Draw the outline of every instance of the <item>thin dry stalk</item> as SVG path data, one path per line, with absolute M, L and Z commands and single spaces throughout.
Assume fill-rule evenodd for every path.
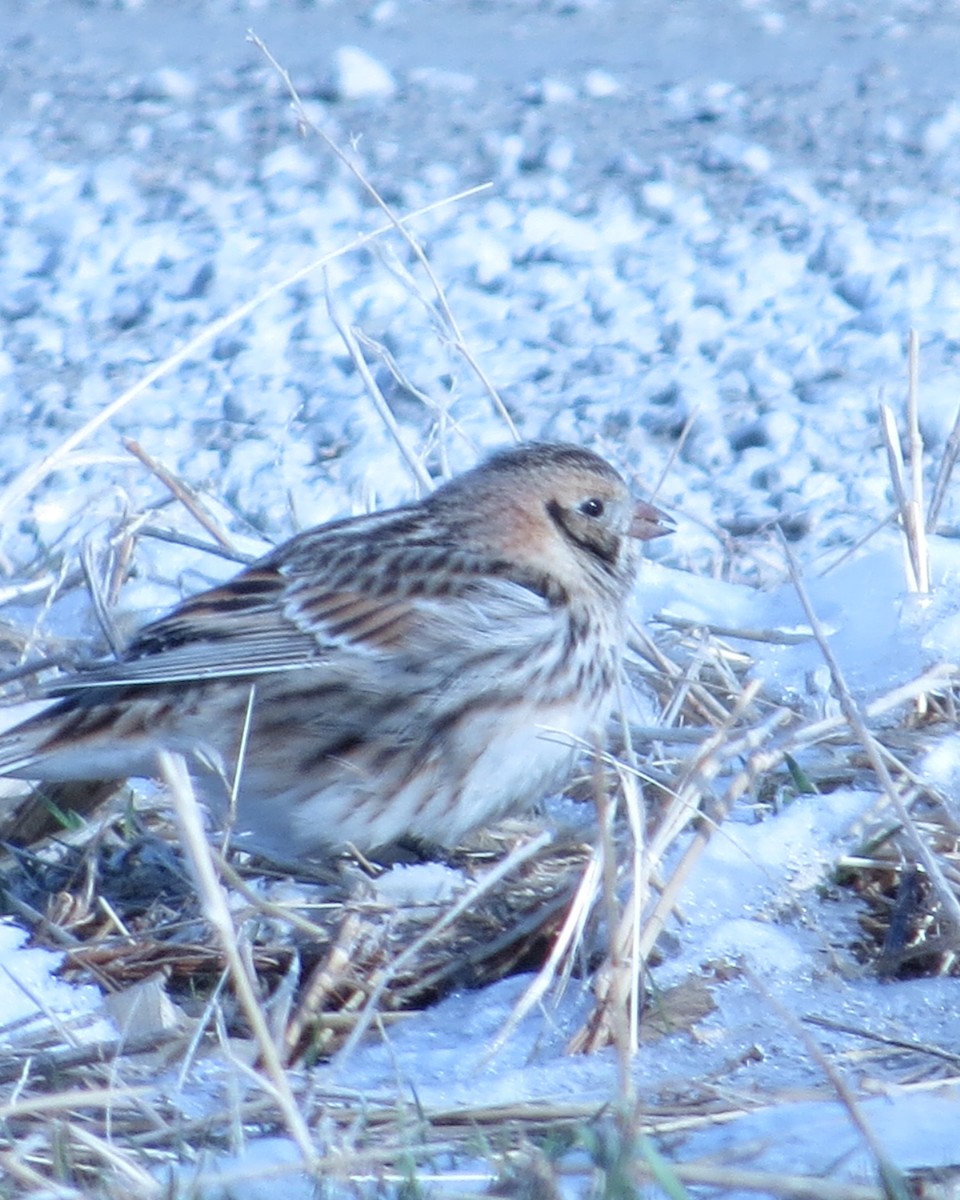
M 71 1123 L 68 1128 L 69 1137 L 88 1149 L 109 1168 L 124 1179 L 128 1184 L 136 1187 L 138 1197 L 159 1197 L 167 1194 L 167 1188 L 134 1162 L 128 1154 L 122 1152 L 108 1142 L 98 1137 L 78 1123 Z
M 835 1183 L 820 1176 L 805 1176 L 745 1169 L 671 1162 L 670 1170 L 681 1183 L 698 1184 L 720 1189 L 721 1193 L 735 1193 L 739 1191 L 752 1191 L 762 1195 L 772 1195 L 789 1200 L 888 1200 L 886 1193 L 879 1188 L 855 1184 Z M 653 1170 L 642 1166 L 637 1169 L 638 1176 L 654 1180 Z
M 908 370 L 907 423 L 909 443 L 911 484 L 908 508 L 909 530 L 918 572 L 919 592 L 926 595 L 930 589 L 929 551 L 926 538 L 926 529 L 923 518 L 924 507 L 923 486 L 923 443 L 919 420 L 919 338 L 916 329 L 910 329 L 908 341 Z
M 320 128 L 309 117 L 287 70 L 282 67 L 259 37 L 250 31 L 247 38 L 256 46 L 279 75 L 286 87 L 301 127 L 314 133 L 350 172 L 373 201 L 390 220 L 393 226 L 410 248 L 431 284 L 438 307 L 455 349 L 469 365 L 488 394 L 496 413 L 504 423 L 515 441 L 520 441 L 520 435 L 501 398 L 468 347 L 443 290 L 423 249 L 402 222 L 397 219 L 391 208 L 353 160 Z M 491 187 L 490 183 L 472 189 L 473 194 Z
M 818 578 L 824 577 L 850 559 L 865 545 L 898 517 L 898 509 L 893 509 L 884 517 L 878 521 L 864 534 L 850 545 L 835 559 L 819 570 Z M 960 413 L 957 418 L 960 420 Z
M 433 488 L 433 483 L 423 464 L 411 451 L 404 439 L 394 416 L 372 374 L 362 353 L 352 330 L 342 316 L 333 296 L 327 271 L 323 275 L 326 302 L 328 313 L 348 352 L 381 419 L 422 491 L 428 494 Z
M 642 986 L 634 960 L 628 952 L 625 956 L 618 936 L 622 923 L 617 896 L 617 858 L 613 835 L 615 806 L 611 805 L 599 754 L 594 756 L 594 794 L 602 851 L 602 896 L 609 941 L 609 948 L 605 971 L 608 975 L 612 1007 L 608 1013 L 614 1045 L 617 1051 L 619 1100 L 624 1111 L 633 1103 L 631 1061 L 635 1046 L 631 1041 L 631 1024 L 628 1010 L 632 1005 L 632 993 Z
M 257 694 L 257 686 L 255 682 L 249 686 L 233 777 L 229 782 L 228 795 L 228 816 L 224 828 L 220 851 L 221 858 L 226 858 L 236 818 L 237 804 L 252 724 L 253 713 Z
M 37 1009 L 57 1032 L 63 1042 L 67 1043 L 76 1050 L 79 1046 L 79 1042 L 70 1029 L 67 1023 L 61 1020 L 59 1016 L 50 1009 L 43 997 L 35 992 L 26 981 L 14 975 L 4 963 L 0 963 L 0 968 L 10 981 Z
M 658 868 L 669 848 L 693 817 L 701 814 L 701 801 L 711 794 L 711 785 L 721 772 L 725 763 L 748 754 L 758 746 L 768 743 L 774 731 L 791 717 L 787 710 L 776 710 L 757 725 L 735 736 L 734 728 L 753 702 L 761 686 L 760 680 L 752 680 L 744 690 L 725 724 L 717 729 L 704 743 L 678 785 L 673 799 L 649 844 L 648 851 L 651 870 Z M 725 817 L 729 808 L 726 802 L 718 804 L 718 811 L 704 821 L 708 837 Z
M 636 768 L 636 761 L 628 738 L 626 763 L 615 763 L 631 835 L 633 852 L 630 877 L 635 883 L 634 891 L 636 895 L 647 895 L 657 873 L 650 866 L 647 850 L 645 811 Z M 629 1045 L 635 1048 L 639 1043 L 640 1023 L 643 1001 L 643 991 L 641 976 L 643 960 L 640 947 L 641 927 L 641 911 L 632 898 L 628 911 L 631 921 L 631 937 L 628 958 L 631 985 L 629 992 Z
M 321 1050 L 326 1047 L 318 1036 L 318 1022 L 332 996 L 338 996 L 342 1015 L 351 1017 L 348 1028 L 352 1029 L 357 1017 L 349 1011 L 359 1006 L 363 991 L 354 987 L 349 999 L 344 1000 L 342 993 L 346 976 L 351 967 L 370 963 L 381 940 L 356 912 L 349 912 L 325 950 L 325 957 L 314 968 L 298 999 L 295 1009 L 285 1027 L 283 1041 L 287 1062 L 294 1062 L 310 1044 Z M 331 1027 L 326 1024 L 324 1013 L 322 1036 L 328 1039 Z M 383 1024 L 378 1013 L 377 1025 Z
M 329 930 L 310 920 L 290 906 L 273 902 L 253 890 L 227 860 L 221 857 L 217 864 L 218 872 L 231 889 L 241 894 L 251 907 L 252 911 L 266 917 L 280 920 L 305 935 L 309 939 L 323 944 L 329 937 Z
M 128 1036 L 82 1045 L 76 1048 L 35 1048 L 6 1054 L 0 1068 L 0 1084 L 19 1078 L 27 1070 L 31 1078 L 62 1078 L 70 1071 L 99 1064 L 105 1061 L 114 1062 L 122 1055 L 134 1056 L 155 1051 L 172 1042 L 182 1041 L 183 1035 L 179 1030 L 152 1031 L 144 1036 Z M 14 1104 L 24 1080 L 22 1079 L 7 1103 Z
M 186 1087 L 190 1072 L 196 1060 L 204 1037 L 207 1031 L 216 1021 L 216 1014 L 219 1009 L 222 995 L 228 983 L 229 973 L 226 969 L 221 974 L 209 999 L 206 1003 L 188 1044 L 184 1050 L 177 1078 L 177 1087 L 182 1090 Z
M 929 1043 L 925 1043 L 902 1037 L 893 1037 L 831 1018 L 808 1013 L 803 1018 L 804 1023 L 812 1025 L 834 1032 L 838 1032 L 854 1036 L 873 1043 L 905 1051 L 911 1054 L 925 1055 L 947 1063 L 955 1069 L 960 1068 L 960 1054 Z M 942 1085 L 942 1079 L 937 1079 L 935 1084 Z
M 813 640 L 810 632 L 772 629 L 758 629 L 747 627 L 734 627 L 681 617 L 669 613 L 657 612 L 652 619 L 656 622 L 683 632 L 702 631 L 716 637 L 731 638 L 775 645 L 797 645 Z
M 437 404 L 431 396 L 418 387 L 403 369 L 395 357 L 382 342 L 371 336 L 356 326 L 353 331 L 359 345 L 380 361 L 393 379 L 404 392 L 418 400 L 433 416 L 438 422 L 447 417 L 444 406 Z
M 97 895 L 96 900 L 97 908 L 105 914 L 114 930 L 130 944 L 134 944 L 136 940 L 133 934 L 113 906 L 105 896 Z
M 517 847 L 465 893 L 422 934 L 384 968 L 372 989 L 368 1000 L 351 1034 L 337 1055 L 337 1064 L 342 1068 L 352 1055 L 377 1015 L 380 1002 L 390 981 L 418 957 L 426 946 L 481 897 L 497 885 L 501 879 L 531 858 L 550 842 L 550 835 L 545 832 L 529 842 Z
M 82 541 L 80 555 L 81 566 L 95 616 L 115 658 L 119 659 L 123 649 L 123 639 L 119 632 L 110 612 L 103 589 L 95 560 L 92 541 L 89 537 Z
M 685 668 L 670 658 L 662 647 L 657 646 L 647 631 L 632 621 L 630 627 L 631 645 L 642 657 L 646 661 L 651 664 L 662 678 L 673 683 L 682 679 L 685 674 Z M 724 722 L 729 716 L 728 710 L 705 686 L 688 683 L 688 700 L 694 709 L 702 719 L 713 725 Z
M 906 570 L 908 591 L 926 595 L 930 589 L 929 551 L 923 517 L 923 444 L 919 421 L 919 343 L 916 331 L 911 329 L 908 344 L 908 380 L 906 419 L 910 464 L 909 489 L 906 480 L 899 436 L 892 410 L 888 404 L 880 405 L 881 429 L 887 454 L 890 477 L 896 496 L 908 558 Z
M 255 296 L 206 326 L 178 350 L 151 369 L 134 385 L 101 409 L 42 459 L 21 471 L 0 494 L 0 530 L 9 527 L 9 514 L 49 475 L 63 464 L 74 450 L 154 384 L 171 373 L 181 364 L 271 299 L 331 263 L 346 256 L 380 237 L 421 217 L 472 196 L 488 185 L 469 188 L 424 206 L 402 217 L 391 216 L 391 220 L 353 238 L 338 249 L 325 253 L 258 292 Z
M 184 758 L 161 749 L 157 755 L 161 776 L 169 789 L 184 849 L 192 868 L 206 918 L 216 931 L 229 966 L 234 987 L 245 1016 L 250 1025 L 265 1069 L 287 1128 L 300 1150 L 305 1166 L 311 1164 L 315 1155 L 309 1131 L 299 1109 L 276 1045 L 271 1038 L 267 1021 L 257 997 L 252 973 L 239 947 L 225 892 L 218 878 Z
M 824 1053 L 817 1041 L 791 1011 L 781 1004 L 748 966 L 741 964 L 746 977 L 774 1011 L 784 1025 L 802 1042 L 811 1058 L 816 1062 L 830 1083 L 847 1114 L 874 1158 L 880 1179 L 885 1182 L 885 1192 L 891 1183 L 899 1181 L 899 1191 L 906 1198 L 905 1182 L 899 1171 L 887 1158 L 881 1145 L 866 1119 L 852 1090 Z
M 139 538 L 153 538 L 216 556 L 230 562 L 234 562 L 244 566 L 249 565 L 256 560 L 256 555 L 235 548 L 230 549 L 203 539 L 195 537 L 181 531 L 147 523 L 140 526 L 138 532 Z
M 139 527 L 146 521 L 146 512 L 133 518 L 125 520 L 119 529 L 112 555 L 111 570 L 108 580 L 107 599 L 111 608 L 117 604 L 121 590 L 129 575 L 136 547 L 136 538 Z
M 889 474 L 896 496 L 901 528 L 904 540 L 904 568 L 908 592 L 915 593 L 919 591 L 920 567 L 916 555 L 916 545 L 911 532 L 910 504 L 905 487 L 904 474 L 904 465 L 895 418 L 891 407 L 885 403 L 880 406 L 881 430 L 887 454 Z
M 926 520 L 926 530 L 931 533 L 935 530 L 957 460 L 960 455 L 960 409 L 959 407 L 941 458 Z
M 601 876 L 602 849 L 597 845 L 588 859 L 575 894 L 561 928 L 555 937 L 549 955 L 534 979 L 514 1006 L 507 1020 L 492 1040 L 482 1062 L 487 1063 L 501 1050 L 520 1023 L 542 999 L 559 973 L 563 962 L 572 963 L 571 947 L 579 943 L 591 911 Z
M 77 1088 L 59 1091 L 51 1094 L 20 1098 L 13 1102 L 0 1104 L 0 1122 L 18 1120 L 24 1117 L 42 1115 L 46 1117 L 58 1113 L 112 1108 L 125 1101 L 130 1101 L 151 1096 L 153 1089 L 147 1086 L 127 1087 L 120 1088 Z
M 944 918 L 954 939 L 960 936 L 960 902 L 945 878 L 935 855 L 921 835 L 885 762 L 878 743 L 867 728 L 862 715 L 850 692 L 838 662 L 830 646 L 801 578 L 796 561 L 785 538 L 781 537 L 783 551 L 787 560 L 792 581 L 827 665 L 845 717 L 861 744 L 876 776 L 911 844 L 917 859 L 923 866 L 942 906 Z
M 49 1179 L 42 1175 L 31 1166 L 25 1163 L 14 1153 L 0 1152 L 0 1180 L 5 1176 L 16 1181 L 25 1188 L 34 1188 L 38 1197 L 42 1200 L 47 1200 L 51 1195 Z M 77 1189 L 58 1184 L 55 1200 L 82 1200 L 82 1193 Z M 25 1191 L 21 1194 L 25 1197 L 30 1194 Z
M 756 756 L 757 747 L 765 746 L 784 714 L 775 714 L 759 727 L 748 731 L 741 738 L 717 745 L 709 756 L 701 758 L 693 786 L 677 796 L 651 843 L 650 863 L 659 863 L 668 848 L 694 815 L 699 813 L 698 801 L 707 783 L 719 773 L 723 762 L 746 756 L 746 765 L 732 780 L 721 799 L 715 804 L 709 818 L 705 817 L 672 874 L 663 886 L 643 925 L 639 953 L 643 959 L 650 953 L 676 907 L 683 888 L 693 868 L 714 834 L 739 798 L 746 793 L 753 781 L 771 766 L 771 760 L 779 761 L 783 755 L 762 751 Z M 703 780 L 703 787 L 696 781 Z
M 697 406 L 689 414 L 675 442 L 651 493 L 651 501 L 655 502 L 671 470 L 678 459 L 689 436 L 701 412 L 701 406 Z
M 663 723 L 670 725 L 677 723 L 681 714 L 687 706 L 688 698 L 693 686 L 699 683 L 701 671 L 710 655 L 711 649 L 707 638 L 701 636 L 689 660 L 682 669 L 681 675 L 676 678 L 672 694 L 661 710 L 660 716 Z
M 41 636 L 41 631 L 48 616 L 58 596 L 65 591 L 71 582 L 69 568 L 65 559 L 59 566 L 55 576 L 50 581 L 46 588 L 46 594 L 31 628 L 26 637 L 20 659 L 25 660 L 29 657 Z M 0 516 L 0 531 L 4 528 L 2 516 Z
M 934 666 L 913 680 L 898 686 L 867 704 L 863 712 L 867 719 L 874 720 L 922 697 L 953 686 L 960 675 L 960 666 L 943 662 Z M 825 740 L 847 726 L 848 722 L 845 716 L 841 714 L 822 719 L 804 726 L 793 732 L 774 750 L 770 766 L 782 759 L 784 753 L 790 753 Z
M 712 782 L 721 772 L 724 762 L 743 752 L 758 734 L 767 739 L 776 727 L 789 719 L 790 714 L 783 710 L 774 711 L 756 730 L 749 730 L 737 737 L 733 733 L 736 722 L 742 717 L 758 694 L 761 684 L 759 680 L 752 680 L 739 698 L 736 705 L 727 718 L 700 747 L 678 784 L 672 801 L 649 842 L 648 849 L 652 870 L 658 867 L 667 851 L 692 818 L 699 813 L 702 799 L 709 794 Z
M 449 402 L 439 402 L 415 384 L 383 343 L 367 334 L 357 326 L 352 329 L 360 345 L 380 361 L 402 391 L 417 399 L 432 416 L 433 424 L 431 440 L 437 451 L 440 476 L 445 480 L 452 477 L 447 441 L 450 431 L 454 432 L 464 441 L 473 446 L 472 439 L 457 420 L 451 416 Z M 413 296 L 430 311 L 431 316 L 435 316 L 434 311 L 413 280 L 407 278 L 407 273 L 390 264 L 394 273 L 400 273 L 401 280 Z
M 209 512 L 191 487 L 146 451 L 135 439 L 125 437 L 120 440 L 125 448 L 145 466 L 171 493 L 178 502 L 190 513 L 200 526 L 210 534 L 221 548 L 231 553 L 235 552 L 233 541 L 217 519 Z

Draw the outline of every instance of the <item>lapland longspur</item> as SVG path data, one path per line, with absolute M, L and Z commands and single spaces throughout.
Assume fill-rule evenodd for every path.
M 563 781 L 578 741 L 600 729 L 611 704 L 622 643 L 626 599 L 636 577 L 640 542 L 670 532 L 659 510 L 632 498 L 621 476 L 598 455 L 573 445 L 529 443 L 501 451 L 418 502 L 366 516 L 335 521 L 295 536 L 221 586 L 196 595 L 141 630 L 121 657 L 55 682 L 52 705 L 0 737 L 0 773 L 49 782 L 153 775 L 158 747 L 186 754 L 205 800 L 222 813 L 233 789 L 238 843 L 284 862 L 346 845 L 370 850 L 408 837 L 448 845 L 475 827 L 529 804 Z

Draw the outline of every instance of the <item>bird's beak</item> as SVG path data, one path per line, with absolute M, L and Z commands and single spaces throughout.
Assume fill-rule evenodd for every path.
M 636 501 L 634 508 L 633 515 L 629 531 L 630 536 L 640 540 L 649 540 L 672 533 L 674 529 L 674 523 L 669 516 L 649 503 L 642 501 Z

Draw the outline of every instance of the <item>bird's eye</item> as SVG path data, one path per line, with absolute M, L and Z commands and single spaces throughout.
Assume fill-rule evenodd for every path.
M 580 512 L 584 515 L 593 518 L 598 518 L 604 514 L 604 504 L 602 500 L 594 497 L 583 501 L 580 506 Z

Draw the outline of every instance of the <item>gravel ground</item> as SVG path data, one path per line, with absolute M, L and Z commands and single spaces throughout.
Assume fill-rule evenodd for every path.
M 658 3 L 395 5 L 61 3 L 0 4 L 4 36 L 0 379 L 8 417 L 0 442 L 6 479 L 66 435 L 206 323 L 276 278 L 376 223 L 370 205 L 318 141 L 299 142 L 281 80 L 243 36 L 253 26 L 292 75 L 314 119 L 358 159 L 371 180 L 400 212 L 487 180 L 493 189 L 417 224 L 467 338 L 524 432 L 589 440 L 650 483 L 668 462 L 685 422 L 697 416 L 662 495 L 697 521 L 660 552 L 681 565 L 764 572 L 728 541 L 778 522 L 813 553 L 860 536 L 887 501 L 874 412 L 879 390 L 902 391 L 904 334 L 913 322 L 923 337 L 925 431 L 934 452 L 949 429 L 955 401 L 960 115 L 953 70 L 960 43 L 960 9 L 953 5 L 727 5 Z M 156 497 L 156 488 L 117 460 L 117 430 L 136 436 L 193 484 L 227 500 L 248 525 L 273 539 L 344 508 L 396 499 L 410 489 L 331 324 L 316 276 L 230 331 L 86 443 L 79 488 L 62 489 L 63 474 L 3 512 L 5 548 L 18 567 Z M 463 430 L 467 444 L 450 452 L 455 467 L 506 435 L 462 361 L 437 339 L 432 321 L 379 256 L 360 252 L 331 271 L 347 315 L 390 349 L 403 375 Z M 431 413 L 394 379 L 390 399 L 414 448 L 427 454 L 436 440 Z M 375 60 L 357 65 L 343 47 L 358 46 Z

